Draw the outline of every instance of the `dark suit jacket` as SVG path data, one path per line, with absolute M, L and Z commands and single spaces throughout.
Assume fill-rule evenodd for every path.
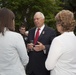
M 45 26 L 41 34 L 38 39 L 38 41 L 42 43 L 44 46 L 45 44 L 46 52 L 47 52 L 45 55 L 43 51 L 35 52 L 37 51 L 30 51 L 29 54 L 29 62 L 26 68 L 26 70 L 27 74 L 31 74 L 33 72 L 37 75 L 50 75 L 47 73 L 50 73 L 46 70 L 45 66 L 45 62 L 49 48 L 51 43 L 53 39 L 56 35 L 54 30 L 47 26 Z M 34 40 L 35 29 L 37 28 L 31 28 L 33 29 L 29 30 L 28 39 L 29 44 L 31 40 Z

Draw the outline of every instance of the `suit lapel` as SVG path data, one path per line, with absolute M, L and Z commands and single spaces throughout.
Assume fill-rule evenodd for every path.
M 47 26 L 45 26 L 40 35 L 38 39 L 39 40 L 43 37 L 44 37 L 45 32 L 46 34 Z
M 32 33 L 33 35 L 32 36 L 32 40 L 34 40 L 34 37 L 36 28 L 35 27 Z

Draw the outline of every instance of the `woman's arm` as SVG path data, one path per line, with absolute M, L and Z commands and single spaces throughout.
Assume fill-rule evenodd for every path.
M 46 60 L 45 65 L 47 70 L 51 70 L 54 69 L 55 66 L 58 61 L 58 60 L 62 53 L 61 49 L 62 51 L 62 47 L 60 42 L 58 42 L 60 41 L 55 38 L 52 42 L 51 46 L 50 47 L 50 48 L 47 59 Z

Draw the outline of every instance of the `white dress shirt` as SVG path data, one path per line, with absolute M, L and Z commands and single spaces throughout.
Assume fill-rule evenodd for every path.
M 42 25 L 42 26 L 39 31 L 39 37 L 40 35 L 43 30 L 45 26 L 46 25 Z M 35 33 L 36 36 L 36 33 L 38 29 L 39 28 L 36 28 Z
M 25 72 L 23 65 L 24 65 L 25 67 L 28 62 L 28 57 L 25 45 L 23 39 L 21 35 L 15 32 L 9 31 L 10 30 L 6 31 L 5 30 L 4 37 L 0 32 L 0 75 L 26 75 Z
M 76 75 L 76 37 L 73 32 L 64 32 L 63 34 L 55 38 L 52 42 L 49 52 L 48 56 L 46 60 L 45 65 L 47 69 L 47 70 L 51 70 L 51 71 L 50 75 Z

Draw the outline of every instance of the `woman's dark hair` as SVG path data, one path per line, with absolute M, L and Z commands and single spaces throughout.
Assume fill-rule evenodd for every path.
M 10 10 L 6 8 L 2 8 L 0 11 L 0 33 L 4 34 L 4 30 L 5 26 L 7 30 L 8 29 L 12 31 L 14 31 L 15 28 L 13 27 L 15 27 L 13 22 L 15 18 L 15 17 L 14 13 Z

